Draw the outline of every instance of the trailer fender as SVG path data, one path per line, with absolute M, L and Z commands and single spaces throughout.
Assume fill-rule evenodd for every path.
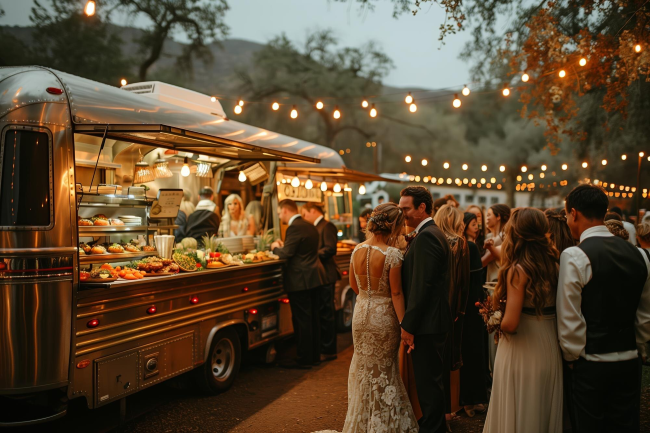
M 348 284 L 343 288 L 341 292 L 341 296 L 339 305 L 342 307 L 344 305 L 346 297 L 348 293 L 351 289 L 351 286 Z
M 220 330 L 230 326 L 234 326 L 237 328 L 243 328 L 244 330 L 243 335 L 244 339 L 242 342 L 242 350 L 245 350 L 248 346 L 248 338 L 247 325 L 245 321 L 240 319 L 231 320 L 219 323 L 212 328 L 209 333 L 207 339 L 205 343 L 204 354 L 204 362 L 207 362 L 211 345 L 215 334 Z M 237 332 L 241 336 L 242 332 Z

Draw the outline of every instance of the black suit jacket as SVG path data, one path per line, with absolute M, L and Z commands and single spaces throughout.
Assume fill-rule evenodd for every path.
M 334 224 L 322 218 L 316 226 L 319 233 L 319 247 L 318 254 L 321 262 L 325 270 L 325 279 L 324 284 L 333 284 L 341 278 L 340 272 L 334 258 L 337 252 L 337 236 L 338 230 Z
M 220 219 L 218 215 L 212 211 L 208 210 L 199 210 L 192 213 L 187 220 L 184 232 L 184 236 L 193 238 L 200 242 L 202 237 L 207 234 L 208 236 L 217 234 L 220 223 Z
M 284 274 L 284 287 L 287 292 L 296 292 L 315 288 L 323 285 L 324 269 L 319 259 L 318 253 L 319 241 L 319 235 L 317 229 L 311 224 L 298 217 L 293 222 L 288 228 L 286 232 L 284 247 L 276 248 L 272 251 L 282 259 L 287 261 Z
M 420 230 L 405 256 L 402 268 L 402 279 L 403 289 L 406 305 L 406 311 L 401 326 L 408 332 L 415 335 L 428 334 L 437 334 L 450 332 L 452 328 L 452 321 L 449 302 L 450 270 L 450 252 L 446 237 L 433 221 L 429 221 Z

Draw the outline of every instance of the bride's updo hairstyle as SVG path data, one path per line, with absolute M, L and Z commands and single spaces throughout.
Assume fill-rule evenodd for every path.
M 405 219 L 405 215 L 397 204 L 389 202 L 381 204 L 376 207 L 368 218 L 366 227 L 367 239 L 370 239 L 373 235 L 380 234 L 385 237 L 386 244 L 390 246 L 395 246 L 404 227 Z
M 537 315 L 541 316 L 543 308 L 554 300 L 558 282 L 558 267 L 559 253 L 551 239 L 548 220 L 542 211 L 534 208 L 518 208 L 513 211 L 509 220 L 504 229 L 504 238 L 501 254 L 501 266 L 493 300 L 495 308 L 503 309 L 500 302 L 506 299 L 508 271 L 519 266 L 528 277 L 528 282 L 525 288 L 525 299 L 529 299 L 536 311 Z

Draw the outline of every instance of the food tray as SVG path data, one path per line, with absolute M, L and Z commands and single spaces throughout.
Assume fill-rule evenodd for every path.
M 99 263 L 111 261 L 130 261 L 134 259 L 143 257 L 152 256 L 157 256 L 159 252 L 155 251 L 148 252 L 142 251 L 139 252 L 129 253 L 130 252 L 118 253 L 94 254 L 88 255 L 79 255 L 79 263 L 83 264 L 86 263 Z
M 144 274 L 144 277 L 151 277 L 162 276 L 175 275 L 179 272 L 166 272 L 162 273 L 148 273 Z
M 82 283 L 101 283 L 112 282 L 116 281 L 119 277 L 114 277 L 110 278 L 89 278 L 79 282 Z

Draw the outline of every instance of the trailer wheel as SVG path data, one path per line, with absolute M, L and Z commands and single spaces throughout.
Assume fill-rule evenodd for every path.
M 337 316 L 337 327 L 339 332 L 349 332 L 352 327 L 352 320 L 355 306 L 356 302 L 356 296 L 352 290 L 348 290 L 342 308 L 338 311 Z
M 226 328 L 217 332 L 213 338 L 207 360 L 201 368 L 197 369 L 197 383 L 204 392 L 211 394 L 217 394 L 225 391 L 229 389 L 233 383 L 239 371 L 241 360 L 241 345 L 238 334 L 231 328 Z

